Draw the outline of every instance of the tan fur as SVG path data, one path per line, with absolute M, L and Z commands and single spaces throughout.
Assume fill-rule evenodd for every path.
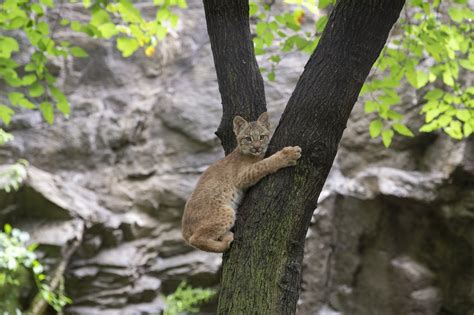
M 186 205 L 182 220 L 182 234 L 187 243 L 201 250 L 212 252 L 224 252 L 233 240 L 233 233 L 230 231 L 234 224 L 236 211 L 243 196 L 244 191 L 259 181 L 264 177 L 282 168 L 294 165 L 301 155 L 301 148 L 297 146 L 284 148 L 270 157 L 262 159 L 269 143 L 270 127 L 267 113 L 263 113 L 256 122 L 248 122 L 240 116 L 234 117 L 234 132 L 237 138 L 238 145 L 236 149 L 223 159 L 210 166 L 203 174 L 199 180 L 196 187 Z

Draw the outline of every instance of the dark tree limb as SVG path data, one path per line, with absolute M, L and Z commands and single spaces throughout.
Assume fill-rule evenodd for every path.
M 270 314 L 294 314 L 299 294 L 304 243 L 306 233 L 321 190 L 334 160 L 340 140 L 351 111 L 363 84 L 404 4 L 404 0 L 339 0 L 333 10 L 319 44 L 309 60 L 274 134 L 267 156 L 287 145 L 300 145 L 304 153 L 295 168 L 284 169 L 266 178 L 250 190 L 238 212 L 238 217 L 235 228 L 235 239 L 229 252 L 225 254 L 218 309 L 218 314 Z M 254 57 L 248 22 L 248 3 L 242 0 L 204 0 L 208 30 L 211 41 L 223 107 L 223 119 L 217 133 L 227 153 L 234 147 L 231 121 L 234 115 L 241 114 L 248 119 L 255 119 L 265 108 L 263 83 Z
M 219 88 L 222 100 L 223 116 L 216 134 L 220 139 L 226 153 L 230 153 L 236 146 L 235 138 L 232 129 L 232 119 L 238 114 L 249 120 L 256 120 L 261 113 L 266 111 L 265 95 L 263 81 L 255 58 L 254 49 L 249 26 L 249 11 L 248 0 L 204 0 L 207 27 L 213 53 Z

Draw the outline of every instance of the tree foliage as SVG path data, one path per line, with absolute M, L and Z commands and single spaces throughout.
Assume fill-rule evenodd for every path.
M 34 251 L 36 248 L 36 244 L 27 245 L 29 238 L 29 234 L 13 227 L 6 223 L 3 232 L 0 230 L 0 309 L 8 314 L 22 314 L 22 312 L 20 300 L 24 289 L 29 280 L 31 275 L 38 291 L 45 300 L 57 311 L 61 311 L 66 304 L 71 303 L 70 299 L 64 295 L 61 289 L 57 292 L 53 292 L 45 282 L 46 278 L 43 265 L 38 260 Z
M 114 39 L 117 47 L 124 57 L 129 57 L 141 47 L 147 56 L 152 56 L 156 45 L 167 35 L 169 29 L 177 26 L 179 16 L 172 11 L 172 7 L 187 8 L 186 0 L 154 0 L 157 11 L 154 19 L 146 20 L 132 0 L 120 0 L 116 1 L 98 0 L 69 1 L 33 0 L 7 0 L 0 4 L 0 78 L 11 88 L 8 94 L 8 104 L 0 104 L 0 119 L 8 126 L 17 108 L 36 109 L 40 110 L 45 120 L 51 125 L 54 120 L 54 114 L 57 110 L 67 117 L 70 113 L 70 105 L 64 93 L 57 87 L 57 78 L 51 73 L 47 62 L 56 58 L 66 58 L 70 57 L 83 58 L 89 56 L 84 49 L 68 41 L 58 41 L 54 34 L 60 29 L 67 29 L 99 39 Z M 81 5 L 91 15 L 88 22 L 67 19 L 62 17 L 64 5 Z M 15 52 L 28 52 L 28 63 L 19 63 L 15 58 Z M 26 39 L 24 43 L 20 39 Z
M 186 313 L 190 313 L 194 314 L 199 312 L 199 305 L 212 299 L 216 294 L 215 290 L 210 289 L 194 288 L 190 286 L 185 282 L 181 282 L 175 291 L 164 299 L 165 303 L 165 309 L 162 315 L 177 315 Z
M 420 127 L 419 132 L 431 132 L 437 130 L 442 130 L 454 139 L 461 139 L 472 134 L 474 127 L 474 87 L 466 85 L 459 73 L 474 70 L 474 47 L 472 39 L 472 23 L 474 19 L 474 12 L 469 6 L 467 0 L 441 1 L 410 0 L 405 7 L 404 16 L 399 20 L 398 25 L 375 65 L 372 73 L 361 92 L 365 97 L 364 108 L 366 113 L 373 113 L 377 116 L 370 122 L 370 137 L 381 137 L 385 146 L 389 146 L 395 133 L 413 138 L 413 132 L 404 123 L 404 117 L 399 111 L 401 100 L 400 87 L 405 81 L 422 96 L 424 101 L 420 114 L 424 116 L 425 123 Z M 286 53 L 301 51 L 309 54 L 313 52 L 328 21 L 328 17 L 322 10 L 333 4 L 334 0 L 286 0 L 291 9 L 280 13 L 273 13 L 271 4 L 252 1 L 250 13 L 256 20 L 254 44 L 257 54 L 264 54 L 270 51 L 275 52 L 268 58 L 271 68 L 262 70 L 267 73 L 267 78 L 272 82 L 276 77 L 275 70 Z M 308 28 L 312 22 L 313 26 Z
M 418 131 L 427 132 L 441 130 L 457 140 L 471 135 L 474 128 L 474 87 L 466 85 L 460 73 L 474 70 L 474 47 L 472 39 L 472 24 L 474 13 L 467 0 L 440 1 L 410 0 L 405 8 L 405 13 L 379 58 L 361 93 L 365 95 L 364 108 L 366 113 L 375 115 L 369 126 L 371 137 L 381 137 L 384 144 L 389 146 L 395 133 L 411 137 L 415 135 L 404 123 L 404 117 L 399 110 L 401 102 L 400 86 L 407 81 L 425 101 L 419 114 L 424 115 L 424 123 Z M 165 38 L 170 29 L 178 26 L 178 16 L 174 10 L 187 8 L 186 0 L 153 0 L 156 10 L 155 19 L 146 19 L 141 13 L 137 4 L 130 0 L 85 0 L 81 1 L 25 0 L 7 0 L 0 5 L 0 78 L 12 88 L 8 95 L 9 104 L 0 104 L 0 118 L 7 126 L 18 107 L 40 110 L 45 120 L 51 124 L 56 110 L 67 117 L 70 113 L 70 105 L 65 95 L 57 86 L 57 80 L 51 73 L 47 65 L 49 59 L 73 57 L 83 58 L 88 56 L 86 51 L 70 42 L 56 40 L 54 34 L 60 28 L 68 28 L 95 38 L 115 41 L 117 49 L 127 58 L 140 49 L 148 56 L 152 56 L 158 43 Z M 257 55 L 268 54 L 269 68 L 262 68 L 270 82 L 275 80 L 279 63 L 288 54 L 295 51 L 301 51 L 309 54 L 313 52 L 328 21 L 327 11 L 336 0 L 285 0 L 284 10 L 274 10 L 275 2 L 254 0 L 250 2 L 250 15 L 255 22 L 254 46 Z M 65 19 L 61 16 L 64 5 L 80 5 L 89 12 L 90 18 L 88 22 Z M 20 51 L 31 51 L 28 62 L 19 64 L 13 56 Z M 20 46 L 18 39 L 23 37 L 28 40 Z

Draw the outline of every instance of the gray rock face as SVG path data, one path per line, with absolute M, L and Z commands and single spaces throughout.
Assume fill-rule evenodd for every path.
M 58 33 L 59 38 L 73 40 L 86 49 L 91 57 L 84 59 L 73 59 L 58 68 L 58 75 L 74 109 L 68 121 L 58 116 L 53 126 L 48 126 L 36 112 L 26 112 L 15 117 L 9 128 L 16 140 L 0 149 L 0 158 L 3 165 L 25 157 L 31 164 L 27 180 L 18 193 L 0 193 L 0 223 L 9 222 L 31 233 L 34 240 L 41 244 L 42 259 L 50 268 L 56 264 L 61 251 L 75 239 L 82 239 L 81 245 L 72 258 L 66 273 L 66 290 L 75 302 L 65 310 L 67 314 L 157 314 L 163 307 L 162 294 L 169 294 L 184 279 L 196 286 L 214 286 L 218 285 L 221 255 L 199 252 L 185 245 L 181 238 L 179 226 L 184 205 L 201 171 L 224 155 L 214 134 L 222 112 L 201 1 L 190 1 L 190 8 L 184 12 L 178 30 L 161 45 L 155 57 L 147 58 L 140 52 L 130 59 L 123 59 L 110 43 L 95 41 L 68 33 Z M 443 135 L 419 135 L 413 138 L 397 138 L 389 150 L 368 136 L 369 117 L 364 113 L 361 104 L 356 104 L 343 139 L 336 162 L 322 194 L 307 237 L 301 297 L 297 314 L 411 314 L 471 314 L 474 310 L 474 193 L 474 141 L 455 142 Z M 284 59 L 276 81 L 266 84 L 271 121 L 276 124 L 308 56 L 292 55 Z M 408 126 L 419 124 L 418 107 L 409 106 L 406 114 Z M 66 13 L 80 15 L 80 10 L 73 6 Z M 411 91 L 405 90 L 403 99 L 412 98 Z

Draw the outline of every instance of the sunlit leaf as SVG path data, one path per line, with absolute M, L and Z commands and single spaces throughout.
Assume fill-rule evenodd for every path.
M 382 129 L 383 125 L 382 121 L 379 119 L 371 121 L 369 129 L 370 135 L 373 138 L 377 137 L 380 133 Z
M 389 129 L 385 129 L 387 130 L 383 130 L 382 135 L 382 141 L 385 147 L 389 147 L 392 141 L 394 133 L 393 130 Z
M 12 109 L 5 105 L 0 105 L 0 117 L 3 122 L 7 125 L 10 123 L 11 119 L 11 118 L 15 112 Z
M 51 125 L 53 124 L 54 118 L 54 111 L 51 103 L 49 102 L 42 102 L 39 107 L 44 119 Z
M 86 51 L 80 47 L 74 46 L 76 47 L 71 47 L 70 50 L 71 54 L 75 57 L 82 58 L 89 56 L 88 55 Z

